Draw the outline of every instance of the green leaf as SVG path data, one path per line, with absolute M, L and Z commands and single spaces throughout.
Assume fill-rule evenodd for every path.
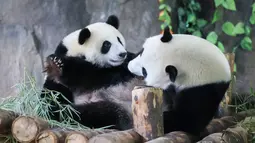
M 202 37 L 202 34 L 200 30 L 196 30 L 198 31 L 195 31 L 191 34 L 199 37 Z
M 252 39 L 251 41 L 250 37 L 246 36 L 242 39 L 241 43 L 241 47 L 246 50 L 251 51 L 252 51 Z
M 203 19 L 198 19 L 197 22 L 197 26 L 200 28 L 204 27 L 207 23 L 207 21 Z
M 206 40 L 210 41 L 211 43 L 216 44 L 218 37 L 218 35 L 213 31 L 211 32 L 207 35 Z
M 252 5 L 252 12 L 255 12 L 255 1 Z
M 169 12 L 171 12 L 171 7 L 168 5 L 166 5 L 166 10 Z
M 195 32 L 195 29 L 193 28 L 187 28 L 187 31 L 191 33 L 191 32 Z
M 225 8 L 229 10 L 236 11 L 236 7 L 235 0 L 225 0 L 222 4 L 224 8 Z
M 164 29 L 167 25 L 168 24 L 165 23 L 161 24 L 160 28 L 161 26 L 161 30 L 165 30 Z
M 179 8 L 178 9 L 178 15 L 181 16 L 185 15 L 185 12 L 183 8 L 181 7 Z
M 187 23 L 191 22 L 192 24 L 196 19 L 196 18 L 195 14 L 190 13 L 189 15 L 188 13 L 188 16 Z
M 251 27 L 247 25 L 245 27 L 245 34 L 246 36 L 250 35 L 251 29 Z
M 223 3 L 225 1 L 223 0 L 214 0 L 215 4 L 215 7 L 217 7 Z
M 235 27 L 234 30 L 234 34 L 244 34 L 245 33 L 244 24 L 243 22 L 238 22 Z
M 160 4 L 159 9 L 161 10 L 165 8 L 166 6 L 166 4 Z
M 166 10 L 164 10 L 165 20 L 165 21 L 167 24 L 168 25 L 172 24 L 171 23 L 171 19 Z
M 251 16 L 249 22 L 250 20 L 250 23 L 254 25 L 255 23 L 255 12 L 253 12 Z
M 223 11 L 218 8 L 217 8 L 214 13 L 213 17 L 212 24 L 221 19 L 223 14 Z
M 225 50 L 224 46 L 222 42 L 218 41 L 217 45 L 219 49 L 223 52 L 225 52 Z
M 227 21 L 228 22 L 225 22 L 222 26 L 222 28 L 223 32 L 230 36 L 235 36 L 234 29 L 235 28 L 233 24 L 232 23 Z
M 237 68 L 236 63 L 234 63 L 234 67 L 233 72 L 237 72 Z

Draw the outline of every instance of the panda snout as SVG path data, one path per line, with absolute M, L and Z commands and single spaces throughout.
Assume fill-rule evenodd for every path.
M 119 57 L 124 58 L 126 57 L 127 53 L 128 52 L 122 52 L 124 53 L 120 53 L 119 56 Z

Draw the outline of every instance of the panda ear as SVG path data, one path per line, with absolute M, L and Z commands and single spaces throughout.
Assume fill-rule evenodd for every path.
M 84 44 L 87 39 L 91 36 L 91 33 L 88 28 L 85 28 L 81 30 L 78 37 L 78 41 L 80 45 Z
M 161 40 L 163 43 L 171 41 L 172 37 L 171 32 L 170 34 L 170 30 L 168 26 L 166 26 L 164 30 L 163 37 L 162 35 Z
M 119 28 L 119 20 L 117 16 L 113 15 L 109 16 L 106 22 L 107 24 L 111 25 L 117 29 Z
M 169 65 L 165 67 L 165 72 L 168 73 L 169 77 L 172 82 L 175 82 L 178 72 L 175 66 Z

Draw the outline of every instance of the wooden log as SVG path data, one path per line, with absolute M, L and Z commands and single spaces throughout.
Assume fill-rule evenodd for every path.
M 235 82 L 234 77 L 234 70 L 235 58 L 235 54 L 233 53 L 226 53 L 225 56 L 226 57 L 228 61 L 230 66 L 231 76 L 231 80 L 228 90 L 227 90 L 223 99 L 220 105 L 220 109 L 221 108 L 223 113 L 218 113 L 221 114 L 217 116 L 221 117 L 226 115 L 230 115 L 231 113 L 230 108 L 227 106 L 231 104 L 232 95 L 233 87 L 233 86 Z
M 6 135 L 10 133 L 11 133 L 11 129 L 12 123 L 18 116 L 19 115 L 11 111 L 0 109 L 0 134 L 2 135 Z
M 38 143 L 64 143 L 65 141 L 65 137 L 66 139 L 67 134 L 71 132 L 71 130 L 64 129 L 60 128 L 51 128 L 53 129 L 48 129 L 41 132 L 37 135 L 35 142 Z
M 67 135 L 66 140 L 65 138 L 65 143 L 88 143 L 89 139 L 95 136 L 100 134 L 114 132 L 118 130 L 105 129 L 103 130 L 94 130 L 78 131 L 73 131 L 68 134 Z
M 89 138 L 89 143 L 140 143 L 144 142 L 144 140 L 142 136 L 141 136 L 136 132 L 132 129 L 124 131 L 111 132 L 111 133 L 100 134 L 95 136 L 90 139 Z
M 164 135 L 163 120 L 162 103 L 163 105 L 163 94 L 162 90 L 158 88 L 148 87 L 140 87 L 136 86 L 132 92 L 132 108 L 133 116 L 134 130 L 142 136 L 143 136 L 146 141 L 150 140 Z
M 251 109 L 251 110 L 244 111 L 234 114 L 236 115 L 230 116 L 226 116 L 219 119 L 213 119 L 207 126 L 204 132 L 201 133 L 200 137 L 204 138 L 204 137 L 217 132 L 220 132 L 230 127 L 235 125 L 239 122 L 245 119 L 246 117 L 253 116 L 255 115 L 255 109 Z
M 39 118 L 35 117 L 35 118 L 27 116 L 21 116 L 17 118 L 13 121 L 12 128 L 12 132 L 13 136 L 17 141 L 22 142 L 30 142 L 34 141 L 38 133 L 43 130 L 49 128 L 49 124 L 45 121 Z
M 225 131 L 218 133 L 211 134 L 208 136 L 202 139 L 201 141 L 197 142 L 198 143 L 206 143 L 204 142 L 213 143 L 222 143 L 220 142 L 229 143 L 248 143 L 248 135 L 247 131 L 243 128 L 239 126 L 240 127 L 230 128 L 229 128 Z
M 164 136 L 151 140 L 145 143 L 192 143 L 194 139 L 195 138 L 186 133 L 181 131 L 175 131 L 164 135 Z

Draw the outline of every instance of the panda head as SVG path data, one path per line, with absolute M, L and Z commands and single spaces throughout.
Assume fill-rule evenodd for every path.
M 230 81 L 230 68 L 227 60 L 223 53 L 214 45 L 206 40 L 202 38 L 196 36 L 183 34 L 171 34 L 168 26 L 164 31 L 163 36 L 162 34 L 147 38 L 143 45 L 143 48 L 138 56 L 129 62 L 128 67 L 129 71 L 139 76 L 143 76 L 147 86 L 151 86 L 166 89 L 171 85 L 173 85 L 180 90 L 187 87 L 191 87 L 205 84 L 223 81 Z
M 125 47 L 125 40 L 122 34 L 118 31 L 119 25 L 119 20 L 116 16 L 112 15 L 104 22 L 99 22 L 91 24 L 84 28 L 75 31 L 66 36 L 62 41 L 60 45 L 64 49 L 62 53 L 67 56 L 77 57 L 81 57 L 85 60 L 94 64 L 101 67 L 112 66 L 117 66 L 123 63 L 126 58 L 127 54 Z

